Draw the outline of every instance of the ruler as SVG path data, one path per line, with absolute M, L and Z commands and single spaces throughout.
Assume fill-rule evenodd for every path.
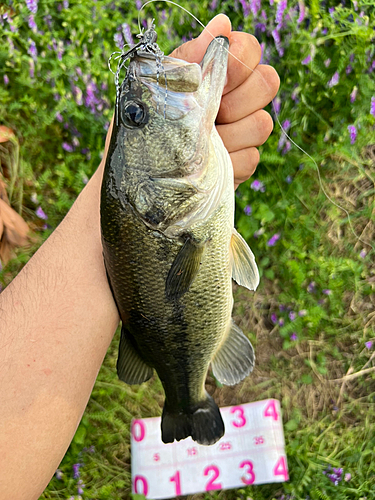
M 279 401 L 271 399 L 236 406 L 226 407 L 220 409 L 226 429 L 223 437 L 212 446 L 199 445 L 190 438 L 169 444 L 164 444 L 161 440 L 160 417 L 133 420 L 131 428 L 131 442 L 132 492 L 142 494 L 151 499 L 162 499 L 208 491 L 242 487 L 248 485 L 288 481 L 288 472 L 282 421 Z

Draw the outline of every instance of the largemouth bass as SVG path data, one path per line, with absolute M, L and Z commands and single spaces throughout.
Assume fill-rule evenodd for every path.
M 122 321 L 117 369 L 119 378 L 129 384 L 139 384 L 149 379 L 155 369 L 166 392 L 161 427 L 163 443 L 168 443 L 191 436 L 193 440 L 206 445 L 214 444 L 224 433 L 224 426 L 218 406 L 205 390 L 205 381 L 210 362 L 215 377 L 224 385 L 237 384 L 253 370 L 254 353 L 250 342 L 232 320 L 232 280 L 254 291 L 260 281 L 253 253 L 234 228 L 234 205 L 233 172 L 231 160 L 214 125 L 220 102 L 226 75 L 229 42 L 226 37 L 217 37 L 209 46 L 200 65 L 165 57 L 145 51 L 145 44 L 133 52 L 126 76 L 118 90 L 114 123 L 103 179 L 101 197 L 101 224 L 103 252 L 108 278 Z

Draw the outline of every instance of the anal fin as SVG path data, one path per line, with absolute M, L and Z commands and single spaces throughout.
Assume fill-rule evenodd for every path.
M 250 342 L 237 325 L 232 320 L 231 328 L 226 338 L 215 355 L 211 363 L 214 376 L 221 383 L 225 385 L 234 385 L 238 383 L 251 373 L 254 367 L 255 357 L 253 348 Z
M 233 230 L 231 241 L 232 267 L 232 277 L 236 283 L 249 289 L 250 290 L 256 290 L 259 283 L 259 274 L 254 255 L 241 235 L 234 229 Z
M 167 277 L 165 291 L 167 299 L 177 299 L 187 292 L 199 270 L 204 248 L 204 244 L 198 244 L 189 238 L 187 239 L 177 255 L 171 267 Z
M 131 336 L 124 326 L 122 326 L 117 365 L 117 372 L 120 379 L 124 382 L 131 385 L 136 384 L 140 384 L 150 379 L 153 374 L 153 369 L 145 363 L 137 351 L 132 341 Z

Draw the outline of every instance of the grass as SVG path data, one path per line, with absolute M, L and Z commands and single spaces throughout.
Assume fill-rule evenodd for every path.
M 289 341 L 290 329 L 285 336 L 288 311 L 278 312 L 278 317 L 286 317 L 283 328 L 271 321 L 271 312 L 278 309 L 285 285 L 282 280 L 263 277 L 259 290 L 254 294 L 237 287 L 235 291 L 234 319 L 249 336 L 256 350 L 257 362 L 254 373 L 242 383 L 234 387 L 218 387 L 210 374 L 207 379 L 207 389 L 221 406 L 239 404 L 271 397 L 281 401 L 290 478 L 288 483 L 257 486 L 187 497 L 196 500 L 208 498 L 229 500 L 240 499 L 266 500 L 277 499 L 350 499 L 361 500 L 374 498 L 375 490 L 375 349 L 366 347 L 365 342 L 372 338 L 375 319 L 373 294 L 368 291 L 368 284 L 374 284 L 373 269 L 370 262 L 364 268 L 357 283 L 342 296 L 339 315 L 330 315 L 330 295 L 320 307 L 327 313 L 319 325 L 304 333 L 295 341 Z M 94 388 L 89 404 L 75 438 L 60 468 L 65 473 L 62 480 L 53 479 L 41 499 L 67 498 L 77 493 L 77 480 L 72 479 L 72 465 L 82 459 L 82 449 L 94 445 L 95 453 L 84 453 L 81 477 L 85 485 L 83 498 L 107 499 L 130 499 L 130 446 L 129 425 L 132 418 L 160 415 L 164 397 L 161 385 L 157 377 L 139 387 L 130 387 L 117 380 L 115 367 L 119 337 L 118 332 L 108 352 Z M 320 255 L 325 262 L 339 255 L 333 265 L 340 276 L 339 262 L 349 258 L 348 241 L 355 242 L 355 238 L 334 210 L 334 217 L 330 204 L 326 201 L 319 214 L 325 214 L 315 225 L 320 244 Z M 373 193 L 365 170 L 355 166 L 358 176 L 354 175 L 353 166 L 341 158 L 335 167 L 340 174 L 329 192 L 340 204 L 373 206 Z M 355 217 L 355 211 L 352 217 L 356 232 L 371 238 L 375 227 L 368 219 Z M 334 468 L 343 470 L 336 486 L 328 477 Z M 357 254 L 362 245 L 353 246 Z

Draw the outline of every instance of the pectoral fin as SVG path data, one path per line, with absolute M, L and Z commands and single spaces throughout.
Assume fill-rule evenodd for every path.
M 249 289 L 250 290 L 256 290 L 259 283 L 259 274 L 254 255 L 241 235 L 234 229 L 233 230 L 231 241 L 232 269 L 232 277 L 236 283 Z
M 199 245 L 190 239 L 187 239 L 175 259 L 168 274 L 166 282 L 166 295 L 167 299 L 177 299 L 187 292 L 198 272 L 204 250 L 204 244 Z
M 117 372 L 120 379 L 126 383 L 131 385 L 136 384 L 140 384 L 148 380 L 153 375 L 153 369 L 144 362 L 137 351 L 133 343 L 130 335 L 124 326 L 122 326 L 117 365 Z
M 255 357 L 253 348 L 250 342 L 237 325 L 232 321 L 230 332 L 224 342 L 215 355 L 212 361 L 212 369 L 214 375 L 219 382 L 225 385 L 233 385 L 238 383 L 251 373 L 254 367 Z

